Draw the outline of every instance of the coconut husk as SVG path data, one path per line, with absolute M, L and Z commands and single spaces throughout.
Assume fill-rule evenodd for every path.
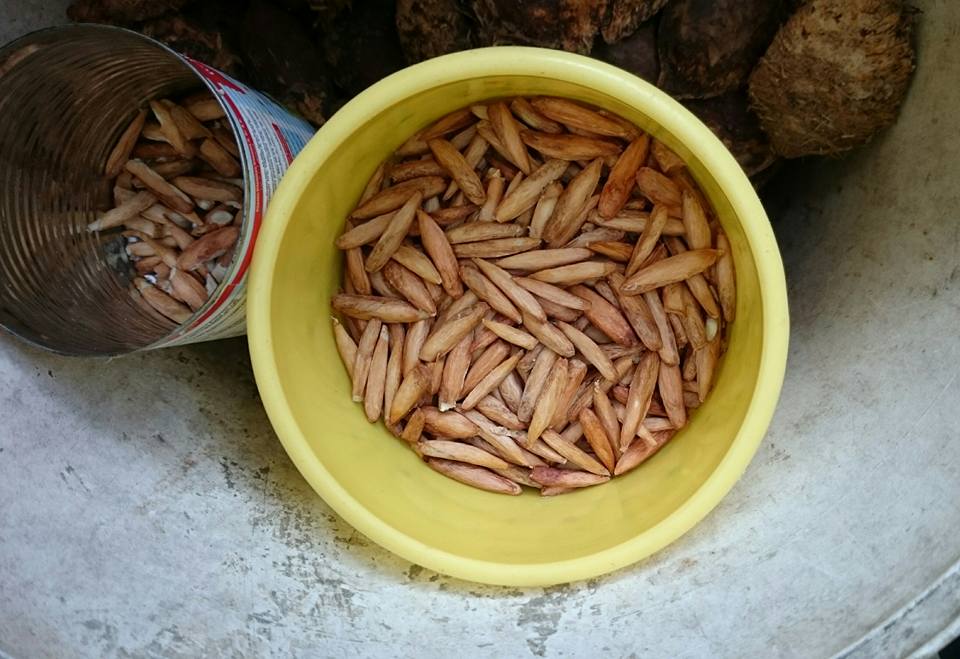
M 369 86 L 404 66 L 404 56 L 397 33 L 394 0 L 365 0 L 351 4 L 350 8 L 339 13 L 334 21 L 319 37 L 329 73 L 337 93 L 337 104 L 348 100 Z
M 252 0 L 247 7 L 235 42 L 242 44 L 241 53 L 247 74 L 245 81 L 258 90 L 265 92 L 290 109 L 316 125 L 323 124 L 327 111 L 328 83 L 321 53 L 301 20 L 294 15 L 264 0 Z
M 396 25 L 399 38 L 407 62 L 411 64 L 434 57 L 474 47 L 474 27 L 471 19 L 455 0 L 398 0 L 396 4 Z
M 635 33 L 640 25 L 651 18 L 660 11 L 668 0 L 608 0 L 606 11 L 601 27 L 601 35 L 605 43 L 612 44 L 620 41 Z
M 194 0 L 75 0 L 68 7 L 66 12 L 69 19 L 76 22 L 88 22 L 127 25 L 159 17 L 167 13 L 181 10 Z
M 140 29 L 144 34 L 162 42 L 178 52 L 205 63 L 225 73 L 237 77 L 242 73 L 242 60 L 228 42 L 228 38 L 221 29 L 206 25 L 186 15 L 173 15 L 152 20 L 143 24 Z
M 686 101 L 684 104 L 714 132 L 731 152 L 748 176 L 754 177 L 774 164 L 777 159 L 756 115 L 750 111 L 745 92 L 735 91 L 711 99 Z
M 656 83 L 659 73 L 659 65 L 656 40 L 656 26 L 655 21 L 649 21 L 638 28 L 629 36 L 616 43 L 611 44 L 598 42 L 593 52 L 592 56 L 619 67 L 652 83 Z
M 787 158 L 815 154 L 837 154 L 866 143 L 878 132 L 893 123 L 907 91 L 915 64 L 915 52 L 912 43 L 913 9 L 898 0 L 812 0 L 800 8 L 780 30 L 750 78 L 750 102 L 777 152 Z
M 510 0 L 472 0 L 470 4 L 479 24 L 479 40 L 482 45 L 528 45 L 559 49 L 585 54 L 590 52 L 605 14 L 606 0 L 533 0 L 521 3 Z
M 785 15 L 782 0 L 676 0 L 668 5 L 661 16 L 658 37 L 660 72 L 658 86 L 678 98 L 710 98 L 738 88 L 745 84 L 752 69 L 771 41 Z

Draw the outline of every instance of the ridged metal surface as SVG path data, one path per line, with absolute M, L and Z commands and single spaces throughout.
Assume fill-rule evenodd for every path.
M 168 335 L 175 327 L 144 311 L 129 295 L 130 267 L 124 256 L 122 237 L 89 233 L 85 226 L 112 205 L 110 184 L 103 176 L 104 163 L 117 138 L 146 99 L 180 92 L 199 85 L 196 75 L 171 52 L 135 33 L 103 26 L 65 26 L 28 35 L 0 50 L 0 323 L 11 332 L 46 349 L 69 354 L 119 354 L 145 347 Z

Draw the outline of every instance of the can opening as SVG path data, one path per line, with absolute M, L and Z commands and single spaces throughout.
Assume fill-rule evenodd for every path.
M 74 26 L 47 30 L 29 35 L 0 50 L 0 171 L 0 325 L 29 342 L 51 351 L 76 355 L 117 355 L 148 347 L 174 332 L 179 326 L 142 307 L 128 290 L 133 274 L 120 234 L 88 232 L 87 225 L 113 205 L 110 183 L 103 174 L 108 155 L 124 129 L 147 100 L 203 88 L 203 81 L 170 50 L 137 34 L 110 27 Z

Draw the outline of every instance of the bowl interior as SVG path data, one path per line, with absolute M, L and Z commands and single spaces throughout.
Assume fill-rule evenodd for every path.
M 759 381 L 764 351 L 764 320 L 755 244 L 717 179 L 696 154 L 703 145 L 689 143 L 690 137 L 710 134 L 673 102 L 639 81 L 632 86 L 633 97 L 623 100 L 569 76 L 532 75 L 482 75 L 415 90 L 390 106 L 378 108 L 334 143 L 322 144 L 324 160 L 313 161 L 309 145 L 294 192 L 272 209 L 268 224 L 282 212 L 288 220 L 266 265 L 259 261 L 254 268 L 272 268 L 272 277 L 263 279 L 269 306 L 264 312 L 262 333 L 255 317 L 251 333 L 255 362 L 260 343 L 270 352 L 271 366 L 257 372 L 268 410 L 285 446 L 311 484 L 354 526 L 405 557 L 438 570 L 476 580 L 504 583 L 549 583 L 598 574 L 639 559 L 679 536 L 709 511 L 745 467 L 766 427 L 743 429 Z M 532 493 L 511 497 L 477 491 L 433 472 L 379 424 L 368 424 L 360 406 L 351 403 L 349 376 L 339 360 L 331 329 L 329 302 L 341 282 L 341 258 L 333 243 L 369 176 L 380 162 L 416 131 L 444 114 L 474 101 L 519 94 L 550 94 L 585 101 L 620 114 L 678 151 L 714 206 L 733 246 L 739 291 L 736 323 L 732 324 L 728 351 L 719 367 L 715 389 L 685 428 L 660 453 L 636 470 L 605 485 L 554 498 L 542 498 Z M 675 516 L 710 479 L 737 441 L 745 444 L 746 458 L 738 462 L 708 505 Z M 717 142 L 711 147 L 726 167 L 737 167 Z M 759 227 L 767 221 L 758 202 L 747 206 L 760 215 L 749 220 Z M 676 136 L 678 125 L 694 127 L 684 143 Z M 743 192 L 756 199 L 744 176 L 737 171 Z M 339 124 L 314 138 L 321 142 L 340 129 Z

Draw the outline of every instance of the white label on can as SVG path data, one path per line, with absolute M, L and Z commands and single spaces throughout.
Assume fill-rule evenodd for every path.
M 183 58 L 206 82 L 208 86 L 221 102 L 239 144 L 244 176 L 244 214 L 239 243 L 224 282 L 217 290 L 214 298 L 199 315 L 175 333 L 151 347 L 162 347 L 238 336 L 245 333 L 246 278 L 256 241 L 270 197 L 295 156 L 315 133 L 312 125 L 290 113 L 269 98 L 211 67 L 192 59 Z

